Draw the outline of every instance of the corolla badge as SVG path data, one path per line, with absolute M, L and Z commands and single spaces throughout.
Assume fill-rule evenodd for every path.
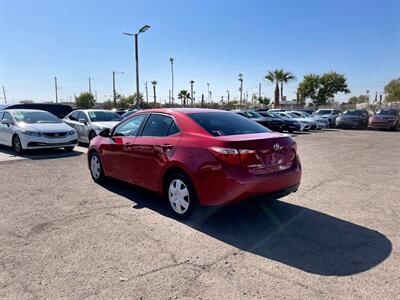
M 280 145 L 277 143 L 273 145 L 273 149 L 276 151 L 278 151 L 280 149 Z

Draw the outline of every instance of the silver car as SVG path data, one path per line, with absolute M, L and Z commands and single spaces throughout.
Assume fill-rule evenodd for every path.
M 108 110 L 90 109 L 85 109 L 81 110 L 76 110 L 67 115 L 63 120 L 67 124 L 74 128 L 77 131 L 78 135 L 79 142 L 88 143 L 104 129 L 109 129 L 119 123 L 123 118 L 118 114 L 114 112 Z

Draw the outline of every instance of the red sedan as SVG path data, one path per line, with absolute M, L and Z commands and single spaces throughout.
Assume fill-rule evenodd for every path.
M 140 111 L 122 121 L 111 130 L 105 129 L 91 142 L 88 153 L 89 169 L 94 180 L 99 183 L 108 176 L 164 194 L 168 200 L 175 215 L 182 218 L 190 215 L 197 205 L 209 206 L 226 204 L 253 197 L 272 198 L 276 199 L 297 191 L 301 178 L 301 164 L 297 154 L 295 141 L 289 136 L 273 132 L 257 123 L 235 113 L 218 110 L 188 109 L 159 109 Z

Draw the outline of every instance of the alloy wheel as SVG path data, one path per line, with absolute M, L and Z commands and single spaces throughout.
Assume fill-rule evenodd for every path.
M 90 167 L 91 173 L 94 178 L 95 179 L 99 179 L 101 175 L 101 165 L 99 159 L 97 155 L 92 155 L 90 162 Z

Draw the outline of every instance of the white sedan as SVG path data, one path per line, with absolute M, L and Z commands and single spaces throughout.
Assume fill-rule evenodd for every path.
M 18 154 L 28 149 L 51 148 L 63 148 L 68 151 L 72 151 L 78 143 L 78 138 L 76 130 L 64 123 L 58 118 L 47 111 L 22 109 L 18 110 L 11 109 L 0 111 L 0 144 L 11 146 Z

